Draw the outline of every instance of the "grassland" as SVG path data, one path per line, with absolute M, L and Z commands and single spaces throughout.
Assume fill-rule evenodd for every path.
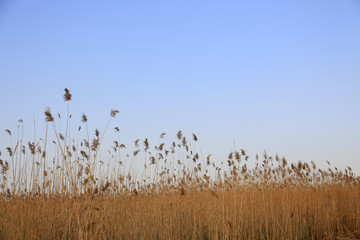
M 111 120 L 116 117 L 118 110 L 111 110 L 108 123 L 101 134 L 97 129 L 90 139 L 86 114 L 81 116 L 81 124 L 75 133 L 71 132 L 69 106 L 71 95 L 69 90 L 65 88 L 64 99 L 68 107 L 65 129 L 60 130 L 49 108 L 45 109 L 46 132 L 44 137 L 26 143 L 19 133 L 14 140 L 10 130 L 5 130 L 11 139 L 11 146 L 5 147 L 6 153 L 0 156 L 0 239 L 360 239 L 360 178 L 353 173 L 351 167 L 341 170 L 330 165 L 327 169 L 319 169 L 314 162 L 308 163 L 304 162 L 290 163 L 284 158 L 269 156 L 265 153 L 251 160 L 244 150 L 234 148 L 227 156 L 227 161 L 220 163 L 209 156 L 204 157 L 197 150 L 198 138 L 194 133 L 189 141 L 180 130 L 172 143 L 165 142 L 166 133 L 161 134 L 159 145 L 151 147 L 147 138 L 135 140 L 133 149 L 122 144 L 119 139 L 113 141 L 113 146 L 101 146 Z M 110 148 L 111 160 L 106 163 L 101 154 L 104 148 Z M 114 131 L 118 133 L 120 129 L 115 126 Z M 23 126 L 20 119 L 20 131 Z

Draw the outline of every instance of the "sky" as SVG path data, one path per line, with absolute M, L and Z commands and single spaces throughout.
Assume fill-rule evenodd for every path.
M 29 139 L 33 139 L 34 119 L 38 137 L 44 133 L 44 110 L 48 105 L 54 113 L 66 114 L 66 105 L 62 99 L 64 87 L 70 89 L 73 96 L 70 106 L 73 127 L 80 125 L 80 117 L 83 112 L 88 116 L 90 128 L 104 130 L 111 108 L 121 111 L 111 123 L 104 142 L 111 144 L 114 126 L 119 126 L 122 141 L 129 144 L 136 139 L 150 138 L 148 142 L 158 144 L 161 132 L 167 132 L 169 140 L 173 140 L 177 131 L 182 130 L 190 139 L 192 132 L 197 134 L 202 152 L 211 153 L 221 162 L 233 148 L 235 139 L 236 149 L 244 148 L 251 157 L 266 151 L 271 155 L 285 156 L 290 162 L 314 160 L 319 166 L 325 166 L 326 159 L 339 168 L 350 166 L 360 176 L 360 2 L 356 0 L 243 1 L 51 1 L 0 0 L 0 149 L 9 146 L 9 136 L 2 130 L 9 129 L 16 133 L 19 118 L 24 120 L 25 136 Z

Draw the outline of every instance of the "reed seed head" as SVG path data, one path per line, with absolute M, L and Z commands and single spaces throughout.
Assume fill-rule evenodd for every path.
M 63 96 L 64 101 L 70 101 L 72 97 L 72 96 L 69 89 L 65 88 L 64 90 L 65 92 Z
M 110 113 L 111 117 L 115 118 L 116 114 L 120 112 L 117 110 L 112 110 L 112 108 Z
M 49 107 L 47 107 L 44 112 L 45 116 L 45 121 L 48 122 L 53 122 L 54 120 L 53 116 L 52 115 Z
M 8 129 L 6 129 L 5 132 L 9 134 L 11 137 L 11 131 Z
M 83 113 L 81 118 L 81 122 L 87 123 L 86 122 L 88 121 L 87 116 Z
M 182 140 L 183 135 L 181 130 L 179 130 L 176 135 L 179 140 Z

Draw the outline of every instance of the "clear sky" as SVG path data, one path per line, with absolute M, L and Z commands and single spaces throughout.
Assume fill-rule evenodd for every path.
M 321 165 L 327 160 L 340 167 L 350 166 L 360 175 L 360 2 L 356 0 L 239 1 L 51 1 L 0 0 L 0 128 L 0 149 L 9 145 L 9 138 L 3 130 L 8 128 L 16 132 L 17 119 L 24 119 L 26 135 L 31 137 L 34 117 L 40 136 L 44 125 L 43 110 L 49 105 L 54 113 L 65 113 L 66 106 L 62 100 L 63 88 L 68 87 L 74 96 L 70 107 L 74 117 L 73 124 L 79 126 L 81 113 L 87 113 L 90 127 L 104 129 L 111 108 L 121 111 L 111 126 L 120 126 L 123 142 L 131 142 L 138 138 L 148 137 L 150 142 L 158 143 L 159 133 L 167 132 L 172 140 L 180 128 L 189 138 L 193 132 L 197 133 L 203 153 L 212 153 L 221 161 L 233 147 L 234 138 L 238 148 L 245 148 L 251 157 L 266 150 L 272 155 L 276 153 L 283 155 L 291 161 L 314 161 Z

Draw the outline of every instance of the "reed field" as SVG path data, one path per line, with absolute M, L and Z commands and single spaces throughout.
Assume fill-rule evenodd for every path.
M 72 96 L 66 88 L 63 98 L 68 110 L 64 115 L 54 115 L 49 108 L 45 109 L 44 115 L 46 127 L 45 135 L 32 139 L 22 139 L 23 122 L 19 119 L 17 133 L 4 129 L 9 138 L 9 146 L 0 146 L 0 239 L 360 239 L 360 177 L 355 174 L 350 167 L 339 169 L 329 163 L 325 169 L 318 168 L 314 162 L 288 162 L 284 157 L 268 156 L 266 152 L 253 158 L 249 157 L 245 150 L 234 147 L 223 162 L 213 159 L 211 155 L 203 155 L 196 135 L 185 136 L 180 130 L 173 138 L 165 133 L 160 133 L 157 145 L 151 145 L 151 139 L 137 139 L 132 146 L 126 146 L 119 139 L 114 139 L 111 146 L 104 145 L 105 132 L 114 131 L 117 135 L 122 127 L 111 127 L 111 123 L 117 116 L 119 110 L 111 110 L 104 131 L 89 131 L 87 116 L 83 113 L 81 119 L 73 120 L 69 108 Z M 80 124 L 76 131 L 71 128 L 75 124 Z M 62 128 L 56 123 L 61 120 L 63 124 Z

